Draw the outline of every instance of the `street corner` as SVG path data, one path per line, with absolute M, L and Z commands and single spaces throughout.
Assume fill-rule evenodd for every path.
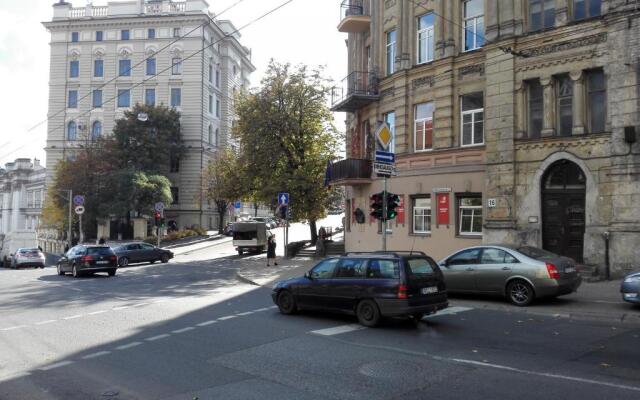
M 291 260 L 282 260 L 276 265 L 266 266 L 266 262 L 262 260 L 259 262 L 255 261 L 247 262 L 245 261 L 241 267 L 236 271 L 236 278 L 242 282 L 257 286 L 267 287 L 272 283 L 276 281 L 301 276 L 309 269 L 314 260 L 301 260 L 293 259 Z

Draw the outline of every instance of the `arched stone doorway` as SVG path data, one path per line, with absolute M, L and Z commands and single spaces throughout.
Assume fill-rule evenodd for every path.
M 541 190 L 542 196 L 542 247 L 555 253 L 572 258 L 579 262 L 583 262 L 583 256 L 585 225 L 585 212 L 586 178 L 584 173 L 578 165 L 568 160 L 558 160 L 548 168 L 543 177 Z

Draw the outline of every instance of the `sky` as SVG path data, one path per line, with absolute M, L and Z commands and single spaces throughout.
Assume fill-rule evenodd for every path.
M 17 158 L 37 158 L 45 162 L 46 123 L 33 127 L 46 119 L 48 110 L 49 34 L 40 22 L 52 19 L 54 0 L 0 0 L 0 92 L 0 166 Z M 302 63 L 311 66 L 325 66 L 325 75 L 339 82 L 347 73 L 347 51 L 345 45 L 346 34 L 338 32 L 340 0 L 294 0 L 282 8 L 261 20 L 240 31 L 242 44 L 252 49 L 252 61 L 257 69 L 251 77 L 252 86 L 258 85 L 271 58 L 279 62 Z M 235 6 L 221 15 L 219 19 L 229 19 L 238 28 L 285 2 L 287 0 L 242 0 Z M 218 14 L 239 0 L 209 0 L 210 11 Z M 66 0 L 76 7 L 86 6 L 87 0 Z M 341 115 L 336 113 L 336 125 L 340 131 L 344 129 Z M 96 0 L 93 5 L 106 5 L 106 1 Z

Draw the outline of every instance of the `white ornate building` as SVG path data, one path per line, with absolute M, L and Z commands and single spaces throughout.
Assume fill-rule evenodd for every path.
M 46 169 L 40 165 L 40 161 L 34 158 L 33 163 L 27 158 L 20 158 L 12 162 L 6 163 L 4 168 L 0 168 L 0 259 L 21 247 L 36 247 L 36 228 L 38 227 L 45 195 L 45 181 Z
M 48 173 L 47 182 L 51 182 L 56 163 L 82 146 L 83 141 L 99 135 L 108 135 L 124 112 L 137 103 L 174 107 L 181 112 L 182 137 L 188 152 L 177 162 L 173 162 L 167 175 L 172 183 L 174 202 L 165 211 L 166 221 L 175 220 L 179 227 L 197 225 L 207 228 L 218 226 L 216 208 L 201 199 L 202 171 L 219 148 L 233 144 L 229 136 L 234 116 L 232 100 L 234 93 L 248 87 L 250 75 L 255 69 L 250 60 L 251 52 L 239 42 L 240 35 L 230 21 L 217 19 L 209 10 L 209 4 L 204 0 L 169 1 L 112 1 L 103 6 L 88 5 L 75 8 L 69 3 L 62 1 L 53 5 L 53 20 L 43 24 L 51 34 L 49 121 L 46 149 Z

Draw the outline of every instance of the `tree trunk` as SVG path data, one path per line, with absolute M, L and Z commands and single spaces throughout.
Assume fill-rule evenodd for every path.
M 311 240 L 313 246 L 316 242 L 317 242 L 318 238 L 316 223 L 316 220 L 309 220 L 309 224 L 311 235 Z
M 254 202 L 254 217 L 257 217 L 258 215 L 258 210 L 259 206 L 257 202 Z
M 223 235 L 224 231 L 224 217 L 226 213 L 227 209 L 227 207 L 226 202 L 224 205 L 220 204 L 217 205 L 219 215 L 218 228 L 218 233 Z

